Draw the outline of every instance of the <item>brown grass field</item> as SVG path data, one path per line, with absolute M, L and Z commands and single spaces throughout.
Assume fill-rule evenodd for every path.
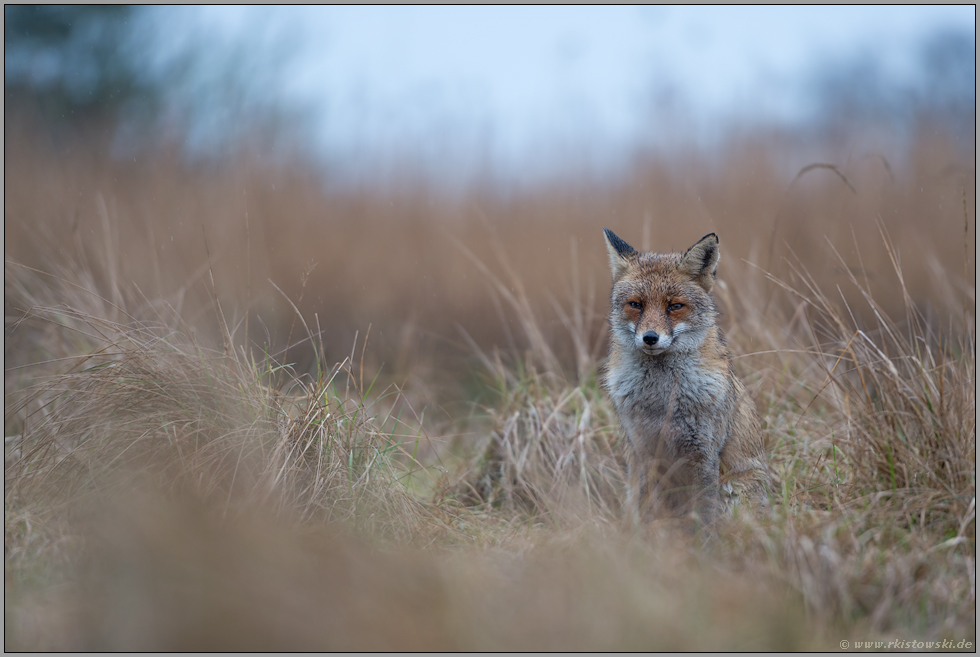
M 10 118 L 5 125 L 5 347 L 5 650 L 835 650 L 864 641 L 976 641 L 976 512 L 975 151 L 965 154 L 939 131 L 924 128 L 909 148 L 889 156 L 849 144 L 822 153 L 772 137 L 735 140 L 719 153 L 636 157 L 626 176 L 610 182 L 580 178 L 509 193 L 478 185 L 452 195 L 417 177 L 354 189 L 333 186 L 306 164 L 249 147 L 221 162 L 188 163 L 166 149 L 127 161 L 111 158 L 106 140 L 48 137 Z M 644 249 L 681 250 L 712 230 L 721 237 L 722 257 L 716 294 L 740 375 L 758 404 L 777 486 L 771 519 L 740 512 L 708 536 L 668 520 L 635 527 L 622 517 L 623 457 L 616 417 L 597 380 L 605 353 L 609 279 L 602 226 Z

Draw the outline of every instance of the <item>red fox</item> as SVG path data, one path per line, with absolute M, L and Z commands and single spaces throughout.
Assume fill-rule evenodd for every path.
M 603 381 L 616 409 L 627 440 L 628 485 L 627 506 L 637 517 L 646 519 L 666 511 L 683 516 L 693 511 L 702 523 L 710 523 L 722 510 L 740 499 L 760 508 L 768 508 L 771 482 L 764 442 L 756 409 L 732 369 L 732 355 L 716 322 L 717 314 L 711 293 L 720 256 L 718 236 L 711 232 L 684 253 L 640 253 L 609 230 L 605 231 L 613 279 L 610 316 L 611 347 Z

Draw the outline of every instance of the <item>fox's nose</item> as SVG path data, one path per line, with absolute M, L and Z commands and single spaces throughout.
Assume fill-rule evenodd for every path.
M 659 340 L 659 336 L 656 332 L 652 331 L 647 331 L 643 336 L 643 342 L 647 345 L 652 346 L 656 344 Z

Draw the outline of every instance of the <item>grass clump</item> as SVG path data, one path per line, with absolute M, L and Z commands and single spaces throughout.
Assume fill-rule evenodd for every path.
M 624 488 L 625 466 L 614 414 L 594 380 L 578 386 L 549 382 L 530 364 L 525 366 L 521 375 L 509 376 L 504 365 L 497 360 L 498 386 L 504 391 L 501 403 L 489 410 L 490 434 L 479 460 L 457 488 L 464 500 L 470 503 L 485 503 L 512 513 L 547 518 L 554 522 L 589 516 L 610 520 L 618 517 Z
M 44 359 L 45 363 L 69 364 L 63 372 L 45 374 L 8 393 L 5 416 L 5 491 L 8 504 L 73 503 L 143 486 L 196 499 L 228 516 L 263 511 L 275 517 L 347 524 L 396 539 L 412 536 L 422 516 L 421 506 L 401 483 L 391 426 L 399 422 L 389 415 L 379 417 L 361 395 L 349 360 L 311 376 L 300 376 L 266 356 L 261 362 L 233 349 L 227 332 L 224 349 L 205 347 L 178 323 L 148 322 L 127 311 L 128 323 L 106 319 L 91 312 L 90 297 L 100 304 L 106 300 L 92 290 L 74 291 L 76 307 L 43 305 L 31 299 L 18 299 L 27 307 L 12 331 L 42 326 L 46 340 L 63 348 Z M 24 270 L 8 264 L 8 280 L 24 276 Z

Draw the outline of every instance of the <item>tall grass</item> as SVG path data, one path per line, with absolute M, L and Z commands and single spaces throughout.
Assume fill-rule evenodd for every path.
M 88 250 L 91 275 L 108 282 L 113 275 L 100 255 L 107 247 L 119 252 L 118 267 L 151 300 L 185 291 L 180 316 L 203 331 L 218 333 L 210 300 L 199 284 L 213 270 L 217 291 L 231 325 L 249 317 L 250 337 L 279 352 L 287 345 L 295 316 L 290 299 L 311 322 L 318 315 L 326 362 L 338 362 L 348 355 L 355 335 L 373 326 L 366 363 L 386 381 L 411 382 L 411 389 L 450 402 L 460 374 L 469 371 L 470 349 L 460 337 L 459 325 L 482 347 L 529 348 L 520 328 L 509 325 L 485 290 L 485 278 L 459 244 L 483 263 L 497 263 L 495 243 L 502 245 L 556 355 L 569 362 L 579 357 L 551 297 L 570 308 L 570 297 L 606 299 L 608 273 L 599 230 L 604 225 L 633 238 L 639 247 L 658 250 L 681 249 L 708 231 L 721 235 L 729 273 L 745 259 L 783 279 L 792 274 L 784 256 L 791 249 L 825 291 L 846 283 L 850 271 L 867 282 L 875 299 L 892 317 L 904 313 L 904 301 L 891 282 L 892 265 L 874 219 L 880 216 L 901 255 L 909 294 L 933 323 L 945 323 L 944 312 L 972 307 L 961 282 L 975 276 L 973 212 L 975 203 L 972 162 L 939 132 L 925 131 L 910 149 L 881 149 L 854 141 L 838 147 L 788 147 L 776 139 L 744 139 L 719 152 L 640 158 L 624 177 L 612 181 L 578 180 L 514 193 L 477 185 L 461 196 L 441 195 L 438 183 L 356 189 L 333 187 L 300 163 L 273 159 L 247 150 L 229 161 L 186 164 L 173 152 L 139 153 L 135 162 L 112 159 L 111 145 L 94 139 L 52 144 L 21 125 L 9 124 L 5 149 L 5 252 L 17 262 L 46 270 L 64 254 Z M 284 360 L 312 367 L 313 351 L 309 342 L 293 345 Z M 799 171 L 813 162 L 833 163 L 852 186 L 826 168 Z M 579 292 L 574 292 L 569 262 L 576 250 Z M 828 239 L 842 251 L 840 262 L 827 246 Z M 970 212 L 964 236 L 964 205 Z
M 114 164 L 15 149 L 24 166 L 7 169 L 5 295 L 5 647 L 17 649 L 594 650 L 819 650 L 864 638 L 975 639 L 976 468 L 975 321 L 970 204 L 973 188 L 941 174 L 943 145 L 931 145 L 875 188 L 868 161 L 840 168 L 850 184 L 812 179 L 822 168 L 782 181 L 762 152 L 710 176 L 675 174 L 650 161 L 618 189 L 554 189 L 523 199 L 475 195 L 467 201 L 485 226 L 434 195 L 327 191 L 293 171 L 262 178 L 242 169 L 199 172 L 195 179 L 165 157 L 141 170 L 119 171 Z M 619 215 L 650 249 L 691 241 L 674 222 L 700 190 L 705 224 L 722 234 L 723 252 L 716 295 L 738 370 L 762 416 L 775 484 L 772 518 L 737 512 L 707 545 L 666 522 L 637 527 L 623 520 L 623 454 L 615 413 L 597 383 L 605 347 L 605 265 L 597 216 Z M 926 240 L 915 186 L 944 205 Z M 764 208 L 762 217 L 735 221 L 711 210 L 711 197 L 731 200 L 733 214 Z M 835 213 L 861 221 L 843 240 L 837 223 L 814 223 Z M 825 225 L 830 261 L 808 248 Z M 102 191 L 91 206 L 74 200 L 76 189 Z M 663 213 L 656 221 L 644 219 L 646 202 Z
M 394 464 L 399 443 L 391 437 L 405 430 L 385 398 L 399 395 L 395 390 L 367 401 L 370 394 L 350 359 L 310 376 L 301 376 L 269 355 L 239 350 L 226 323 L 221 347 L 201 343 L 168 305 L 169 316 L 146 307 L 130 310 L 64 277 L 47 276 L 7 263 L 7 302 L 22 312 L 11 331 L 35 331 L 45 356 L 30 384 L 6 389 L 5 424 L 8 432 L 5 474 L 7 503 L 73 503 L 146 486 L 199 500 L 220 510 L 221 515 L 264 512 L 293 521 L 346 522 L 380 535 L 405 538 L 422 517 L 421 506 L 396 479 Z M 117 320 L 100 316 L 109 307 Z

